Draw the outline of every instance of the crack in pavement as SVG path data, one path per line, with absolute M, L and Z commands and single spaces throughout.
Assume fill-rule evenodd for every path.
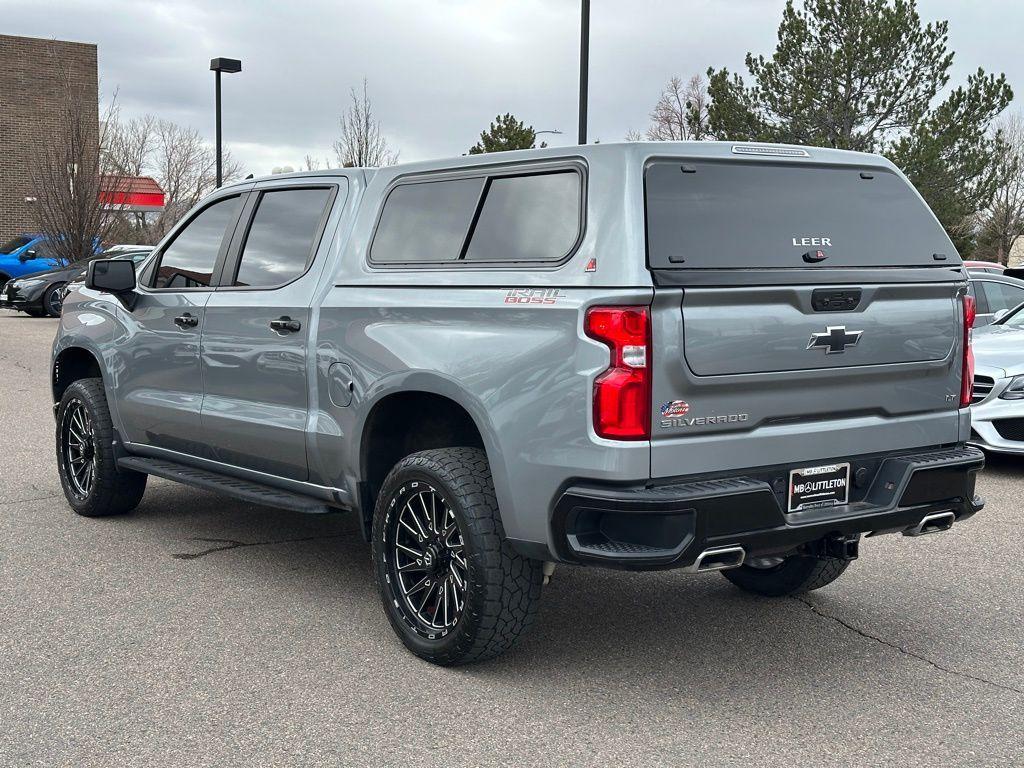
M 5 503 L 7 506 L 25 503 L 56 498 L 63 497 L 63 493 L 56 493 L 48 495 L 23 499 L 16 499 Z
M 322 536 L 314 536 L 298 538 L 250 542 L 246 542 L 230 539 L 194 537 L 190 540 L 209 543 L 221 542 L 221 545 L 212 547 L 197 553 L 172 553 L 171 557 L 176 559 L 187 560 L 197 559 L 213 553 L 242 548 L 288 543 L 345 538 L 351 538 L 356 532 Z
M 807 606 L 815 615 L 834 622 L 867 639 L 877 642 L 902 654 L 918 660 L 936 669 L 945 673 L 991 686 L 1001 690 L 1024 695 L 1024 690 L 944 666 L 927 657 L 923 656 L 895 643 L 869 633 L 832 614 L 825 613 L 804 597 L 798 596 L 792 598 Z

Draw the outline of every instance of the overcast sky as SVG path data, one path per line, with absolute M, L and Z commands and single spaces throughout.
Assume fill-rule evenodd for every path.
M 539 130 L 560 129 L 564 135 L 542 137 L 552 145 L 576 143 L 579 19 L 579 0 L 231 0 L 0 0 L 0 32 L 97 43 L 102 96 L 116 92 L 123 117 L 150 113 L 195 127 L 206 136 L 213 136 L 213 75 L 207 70 L 210 57 L 223 56 L 243 59 L 243 73 L 224 77 L 225 142 L 248 172 L 267 173 L 275 166 L 299 166 L 307 153 L 334 161 L 331 147 L 350 89 L 367 77 L 375 111 L 389 141 L 405 161 L 465 153 L 496 114 L 510 111 Z M 768 53 L 773 49 L 784 0 L 592 0 L 590 136 L 605 141 L 621 140 L 629 129 L 642 130 L 662 86 L 674 74 L 686 76 L 713 66 L 740 69 L 746 52 Z M 924 20 L 949 19 L 955 83 L 978 67 L 1006 73 L 1014 89 L 1024 95 L 1024 2 L 1013 0 L 919 0 Z

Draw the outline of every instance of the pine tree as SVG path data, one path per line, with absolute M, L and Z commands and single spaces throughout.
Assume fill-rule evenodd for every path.
M 532 126 L 525 126 L 523 122 L 519 121 L 509 112 L 503 116 L 499 115 L 491 122 L 489 130 L 481 133 L 479 141 L 469 149 L 469 154 L 477 154 L 535 148 L 536 135 Z
M 914 0 L 804 0 L 801 10 L 788 0 L 779 29 L 776 51 L 768 58 L 747 53 L 746 67 L 754 84 L 748 87 L 740 75 L 709 68 L 710 132 L 722 139 L 796 143 L 887 154 L 910 177 L 960 248 L 969 247 L 970 231 L 966 219 L 987 204 L 993 193 L 999 136 L 989 132 L 993 120 L 1013 99 L 1004 75 L 986 75 L 981 68 L 939 102 L 937 98 L 948 82 L 954 55 L 948 48 L 948 22 L 922 23 Z

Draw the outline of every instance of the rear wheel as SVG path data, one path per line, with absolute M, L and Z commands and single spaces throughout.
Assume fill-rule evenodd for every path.
M 59 317 L 61 313 L 63 297 L 63 290 L 66 284 L 64 283 L 57 283 L 47 288 L 42 298 L 42 304 L 44 312 L 51 317 Z
M 66 498 L 74 511 L 83 516 L 102 516 L 126 513 L 136 508 L 145 490 L 147 475 L 135 472 L 117 469 L 113 446 L 114 431 L 101 379 L 82 379 L 71 384 L 63 394 L 57 411 L 56 448 L 59 475 Z
M 758 595 L 779 597 L 805 593 L 825 586 L 839 577 L 849 565 L 849 561 L 827 557 L 792 555 L 784 558 L 753 558 L 740 567 L 723 570 L 722 575 L 739 588 Z
M 452 665 L 494 657 L 509 649 L 532 622 L 540 595 L 543 576 L 541 562 L 518 555 L 508 544 L 501 523 L 486 455 L 478 448 L 446 448 L 419 452 L 401 460 L 387 476 L 376 504 L 373 525 L 373 556 L 377 583 L 388 619 L 404 644 L 418 656 L 438 665 Z

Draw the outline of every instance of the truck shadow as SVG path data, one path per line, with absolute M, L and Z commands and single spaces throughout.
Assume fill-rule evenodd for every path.
M 1018 478 L 1024 474 L 1024 455 L 1018 455 L 986 453 L 985 463 L 985 467 L 982 471 L 984 475 L 996 475 L 1008 478 Z
M 630 690 L 649 704 L 701 697 L 704 707 L 727 709 L 737 707 L 754 689 L 778 698 L 826 694 L 828 699 L 863 694 L 865 659 L 869 660 L 872 676 L 886 677 L 893 669 L 927 663 L 899 648 L 898 644 L 842 620 L 846 608 L 870 615 L 871 587 L 865 588 L 866 577 L 847 590 L 850 573 L 825 589 L 801 599 L 762 599 L 743 594 L 715 573 L 692 577 L 679 572 L 631 573 L 560 565 L 545 592 L 534 627 L 513 651 L 493 661 L 449 670 L 433 668 L 410 655 L 395 637 L 380 607 L 367 545 L 351 515 L 310 516 L 253 506 L 167 483 L 154 483 L 138 512 L 122 521 L 187 568 L 209 569 L 204 578 L 258 581 L 265 589 L 331 613 L 328 643 L 370 645 L 396 669 L 408 668 L 441 684 L 496 684 L 531 695 L 602 694 L 615 698 Z M 915 647 L 941 648 L 957 630 L 940 624 L 915 626 Z M 269 607 L 263 620 L 271 624 L 279 619 Z

